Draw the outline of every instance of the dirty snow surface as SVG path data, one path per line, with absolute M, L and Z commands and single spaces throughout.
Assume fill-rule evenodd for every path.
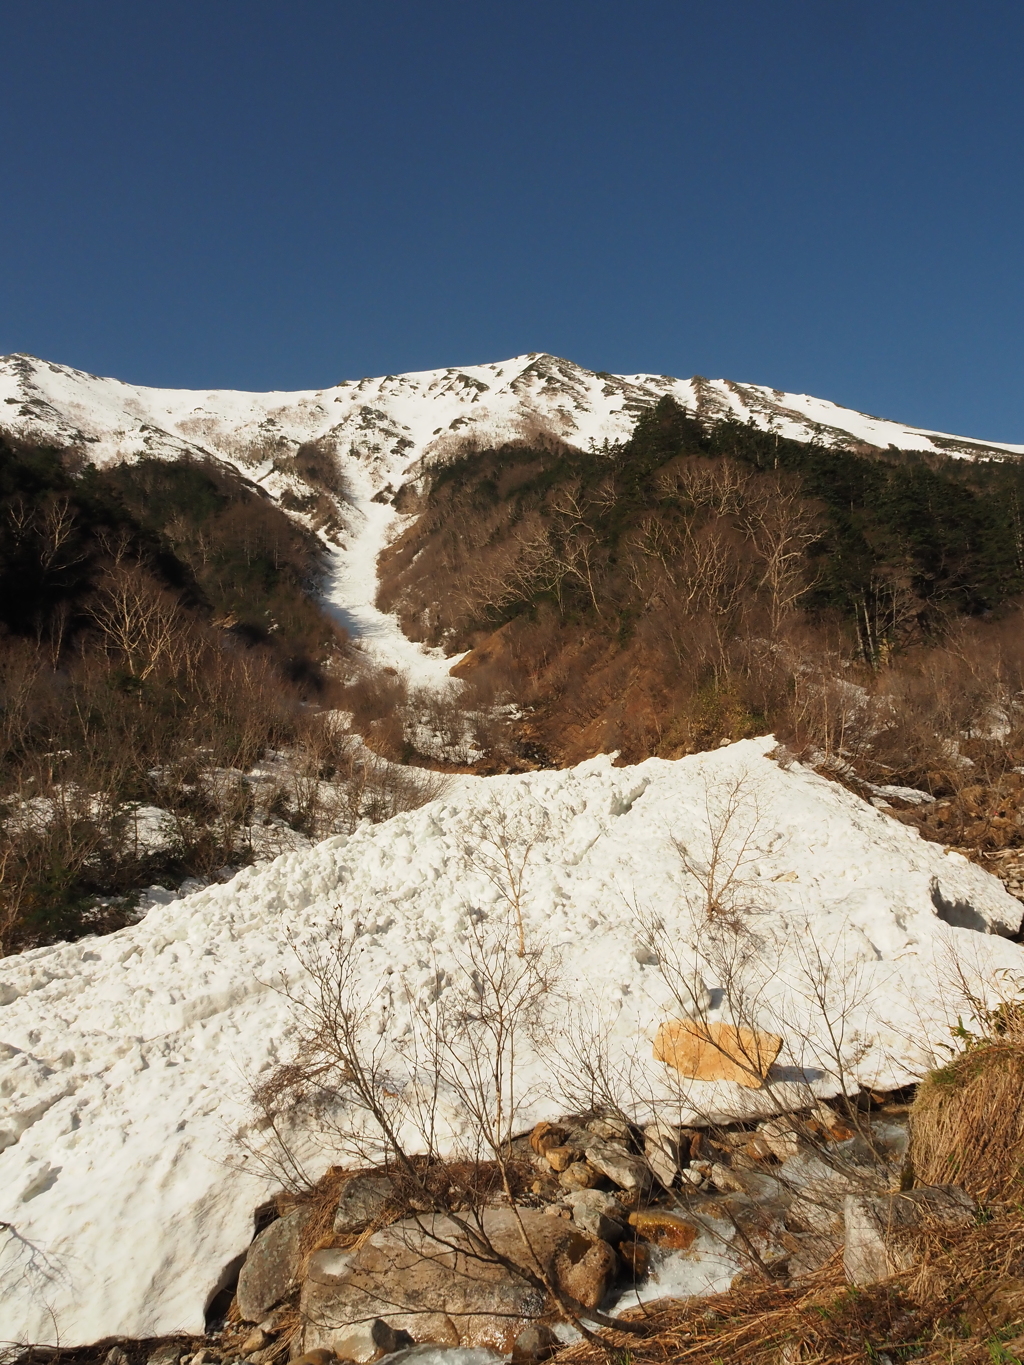
M 522 901 L 526 945 L 549 964 L 555 980 L 547 1028 L 519 1051 L 520 1128 L 560 1115 L 578 1097 L 565 1089 L 597 1053 L 638 1120 L 655 1112 L 678 1120 L 749 1116 L 837 1092 L 841 1083 L 890 1088 L 911 1080 L 948 1038 L 968 987 L 993 997 L 1020 973 L 1024 953 L 1004 936 L 1018 929 L 1021 908 L 990 875 L 806 769 L 773 761 L 770 737 L 679 760 L 617 768 L 604 756 L 565 771 L 456 781 L 443 797 L 417 811 L 239 873 L 232 881 L 151 910 L 143 922 L 114 934 L 0 961 L 0 1339 L 73 1345 L 119 1334 L 138 1337 L 203 1329 L 204 1309 L 252 1238 L 254 1208 L 272 1193 L 258 1155 L 263 1138 L 248 1103 L 251 1087 L 290 1055 L 296 1028 L 293 997 L 308 987 L 301 961 L 320 945 L 351 941 L 359 987 L 379 1028 L 390 1086 L 415 1086 L 416 1076 L 404 1039 L 415 1007 L 464 987 L 470 932 L 514 943 L 508 903 L 484 856 L 497 834 L 527 858 Z M 687 991 L 710 1018 L 759 1023 L 784 1035 L 784 1048 L 764 1090 L 682 1081 L 651 1056 L 658 1021 L 679 1014 Z M 327 1142 L 307 1131 L 302 1153 L 313 1176 L 339 1157 Z M 706 871 L 714 843 L 723 869 L 709 917 Z M 460 1143 L 462 1115 L 444 1109 L 440 1128 L 452 1149 Z

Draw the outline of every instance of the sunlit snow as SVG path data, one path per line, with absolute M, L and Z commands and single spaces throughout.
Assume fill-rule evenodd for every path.
M 205 1306 L 251 1238 L 254 1208 L 272 1192 L 251 1152 L 262 1140 L 248 1102 L 251 1085 L 289 1055 L 296 1022 L 281 985 L 303 990 L 299 953 L 340 936 L 357 945 L 360 982 L 391 1046 L 406 1034 L 414 1001 L 458 988 L 471 924 L 512 943 L 507 903 L 471 855 L 501 816 L 516 847 L 530 845 L 523 905 L 526 942 L 552 965 L 558 984 L 544 1040 L 522 1044 L 518 1075 L 521 1129 L 566 1111 L 565 1077 L 580 1073 L 573 1040 L 578 1033 L 605 1049 L 612 1071 L 631 1080 L 625 1098 L 640 1121 L 657 1111 L 681 1120 L 763 1113 L 839 1088 L 823 1011 L 842 1014 L 846 1083 L 888 1088 L 907 1083 L 948 1042 L 967 984 L 990 1000 L 1011 986 L 1024 963 L 1022 949 L 1002 936 L 1019 926 L 1020 907 L 996 879 L 807 769 L 770 760 L 767 738 L 680 760 L 617 768 L 604 756 L 570 769 L 494 778 L 456 777 L 444 796 L 421 809 L 325 842 L 149 911 L 143 922 L 104 938 L 36 950 L 0 962 L 0 1146 L 0 1338 L 68 1343 L 201 1330 Z M 650 1049 L 657 1023 L 679 1009 L 640 928 L 642 917 L 661 919 L 666 942 L 699 977 L 716 1018 L 731 1008 L 700 911 L 701 889 L 680 858 L 705 859 L 721 802 L 738 789 L 740 817 L 729 837 L 750 842 L 728 916 L 744 926 L 761 1022 L 784 1034 L 784 1050 L 765 1090 L 693 1082 L 682 1096 Z M 308 1133 L 301 1140 L 313 1176 L 340 1157 Z M 466 1117 L 442 1097 L 441 1132 L 457 1147 Z M 812 997 L 811 977 L 827 976 L 826 1006 Z M 389 1062 L 397 1085 L 408 1062 L 396 1051 Z

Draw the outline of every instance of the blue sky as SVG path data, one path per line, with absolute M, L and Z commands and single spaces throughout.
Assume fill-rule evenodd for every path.
M 0 353 L 19 350 L 138 383 L 188 387 L 311 388 L 362 375 L 485 361 L 545 349 L 596 369 L 722 376 L 813 393 L 875 414 L 991 439 L 1024 441 L 1024 6 L 998 1 L 757 0 L 507 3 L 311 0 L 2 0 L 4 79 L 0 87 Z

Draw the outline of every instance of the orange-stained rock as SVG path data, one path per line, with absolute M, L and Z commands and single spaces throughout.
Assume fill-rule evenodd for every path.
M 580 1154 L 577 1149 L 569 1145 L 548 1147 L 544 1154 L 551 1167 L 557 1172 L 563 1172 L 572 1164 L 580 1159 Z
M 535 1126 L 530 1135 L 530 1144 L 534 1151 L 540 1155 L 544 1155 L 550 1149 L 562 1146 L 566 1142 L 567 1134 L 565 1129 L 549 1122 L 541 1121 Z
M 629 1223 L 635 1229 L 638 1236 L 660 1247 L 668 1249 L 687 1250 L 697 1237 L 698 1229 L 678 1215 L 666 1210 L 651 1209 L 632 1213 L 629 1217 Z
M 717 1022 L 709 1023 L 690 1020 L 669 1020 L 660 1025 L 654 1043 L 654 1058 L 674 1067 L 683 1076 L 704 1081 L 733 1081 L 749 1088 L 760 1088 L 781 1048 L 782 1040 L 778 1035 Z

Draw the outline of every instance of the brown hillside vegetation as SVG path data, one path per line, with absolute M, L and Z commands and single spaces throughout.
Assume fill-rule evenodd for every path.
M 207 880 L 256 857 L 253 839 L 278 838 L 275 829 L 317 838 L 364 817 L 383 819 L 431 790 L 416 774 L 396 774 L 355 748 L 330 708 L 364 699 L 363 666 L 314 597 L 324 568 L 322 543 L 253 484 L 219 461 L 145 459 L 97 471 L 72 453 L 0 440 L 0 954 L 131 922 L 138 892 L 152 884 L 175 887 L 189 876 Z M 297 456 L 308 479 L 329 480 L 323 452 L 303 447 Z M 265 757 L 278 760 L 272 776 L 253 784 L 248 771 Z M 154 810 L 162 822 L 159 839 L 146 835 Z
M 472 653 L 453 670 L 484 694 L 512 697 L 523 708 L 519 754 L 560 765 L 615 748 L 630 762 L 654 754 L 670 757 L 772 729 L 793 746 L 844 758 L 874 782 L 920 786 L 939 797 L 978 785 L 988 794 L 963 815 L 997 826 L 999 809 L 1017 800 L 1011 772 L 1023 733 L 1015 704 L 1024 680 L 1024 650 L 1016 597 L 1024 587 L 1024 562 L 1012 521 L 1020 469 L 867 457 L 806 447 L 725 423 L 707 432 L 667 400 L 643 419 L 628 445 L 592 453 L 518 446 L 470 453 L 426 473 L 420 496 L 403 495 L 421 515 L 381 557 L 380 606 L 397 612 L 411 637 Z

